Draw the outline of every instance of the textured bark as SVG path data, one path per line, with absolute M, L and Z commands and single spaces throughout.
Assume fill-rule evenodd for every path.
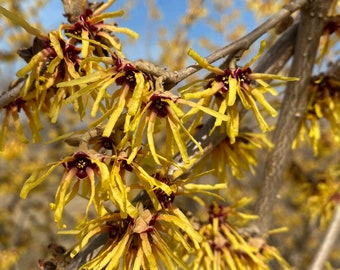
M 298 29 L 298 34 L 294 51 L 294 58 L 289 76 L 301 78 L 298 82 L 288 82 L 276 128 L 273 135 L 273 141 L 274 145 L 273 149 L 269 154 L 265 166 L 263 178 L 263 182 L 256 208 L 259 218 L 256 223 L 262 232 L 266 232 L 271 225 L 272 213 L 280 186 L 282 181 L 283 173 L 289 159 L 292 143 L 298 132 L 301 120 L 307 106 L 308 98 L 308 86 L 310 83 L 311 76 L 320 38 L 326 19 L 326 15 L 332 1 L 316 0 L 318 1 L 310 1 L 301 11 L 301 17 Z

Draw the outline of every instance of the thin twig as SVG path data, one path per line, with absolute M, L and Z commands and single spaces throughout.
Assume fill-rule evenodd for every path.
M 311 265 L 308 269 L 311 270 L 320 270 L 324 269 L 325 265 L 325 263 L 340 233 L 340 203 L 338 203 L 332 220 L 329 226 L 322 242 L 315 256 Z
M 288 28 L 278 39 L 273 46 L 270 47 L 268 51 L 259 58 L 256 62 L 256 67 L 254 68 L 254 72 L 258 73 L 277 74 L 284 67 L 288 60 L 293 55 L 295 42 L 299 23 L 299 19 L 298 21 Z
M 230 54 L 236 54 L 237 52 L 246 50 L 257 40 L 263 35 L 276 26 L 280 22 L 291 15 L 294 12 L 302 8 L 307 2 L 307 0 L 296 0 L 288 4 L 258 27 L 248 34 L 234 42 L 226 46 L 215 51 L 205 58 L 208 63 L 212 63 L 229 55 Z M 197 64 L 195 64 L 178 71 L 172 72 L 167 72 L 164 76 L 164 81 L 167 87 L 171 88 L 188 77 L 201 69 L 201 67 Z
M 288 82 L 276 128 L 273 135 L 273 142 L 274 146 L 267 158 L 264 171 L 263 182 L 256 207 L 256 211 L 260 218 L 255 222 L 263 233 L 267 231 L 271 224 L 272 212 L 282 180 L 283 172 L 286 166 L 293 141 L 298 131 L 302 117 L 307 106 L 308 98 L 307 90 L 310 80 L 314 62 L 320 38 L 324 25 L 327 12 L 331 4 L 332 0 L 317 0 L 310 3 L 302 12 L 298 32 L 290 76 L 300 78 L 299 82 Z
M 26 77 L 22 78 L 20 78 L 16 80 L 13 81 L 10 85 L 7 91 L 3 91 L 0 95 L 0 108 L 2 108 L 6 106 L 17 98 L 19 97 L 21 89 L 24 84 L 26 80 Z

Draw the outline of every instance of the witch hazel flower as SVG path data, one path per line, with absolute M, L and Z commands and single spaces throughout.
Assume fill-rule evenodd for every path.
M 245 109 L 252 110 L 261 130 L 266 131 L 270 129 L 259 109 L 257 103 L 259 103 L 271 116 L 275 117 L 278 113 L 265 98 L 264 94 L 268 92 L 275 96 L 277 93 L 275 89 L 264 80 L 296 81 L 298 78 L 287 77 L 278 75 L 270 74 L 254 73 L 250 66 L 262 54 L 265 44 L 263 41 L 258 54 L 243 67 L 231 66 L 223 70 L 210 64 L 191 48 L 188 53 L 198 64 L 212 73 L 207 80 L 201 80 L 180 89 L 183 98 L 187 100 L 196 99 L 201 103 L 207 106 L 216 107 L 218 112 L 226 115 L 230 118 L 226 123 L 226 132 L 232 143 L 234 142 L 239 130 L 239 111 L 237 99 L 238 99 Z M 216 119 L 215 127 L 220 126 L 223 122 L 219 119 Z M 189 112 L 188 116 L 193 116 L 198 110 Z

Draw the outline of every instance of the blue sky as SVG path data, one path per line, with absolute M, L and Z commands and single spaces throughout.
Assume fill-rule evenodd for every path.
M 123 27 L 127 27 L 139 33 L 140 37 L 137 43 L 128 44 L 124 52 L 132 60 L 143 58 L 150 56 L 152 60 L 156 60 L 158 55 L 157 34 L 156 30 L 158 26 L 165 26 L 171 35 L 171 29 L 175 29 L 178 24 L 181 17 L 186 12 L 187 6 L 187 1 L 183 0 L 155 0 L 162 15 L 161 19 L 156 22 L 150 20 L 148 16 L 148 8 L 146 0 L 136 0 L 132 9 L 122 17 L 117 19 L 118 24 Z M 200 47 L 195 45 L 199 37 L 203 35 L 214 40 L 214 42 L 224 46 L 226 42 L 219 32 L 217 33 L 203 21 L 199 21 L 189 31 L 188 36 L 192 43 L 195 50 L 196 50 L 206 55 L 210 52 L 202 51 Z M 60 0 L 51 0 L 41 13 L 41 18 L 47 30 L 56 29 L 59 23 L 66 20 L 62 17 L 63 7 Z M 240 1 L 238 7 L 241 11 L 241 20 L 249 26 L 249 30 L 254 28 L 255 20 L 251 13 L 247 12 L 244 6 L 246 1 Z M 116 10 L 124 8 L 126 4 L 127 0 L 118 0 L 112 5 L 110 10 Z M 119 37 L 124 40 L 124 36 Z M 219 16 L 216 12 L 214 15 Z M 226 27 L 233 27 L 229 25 Z

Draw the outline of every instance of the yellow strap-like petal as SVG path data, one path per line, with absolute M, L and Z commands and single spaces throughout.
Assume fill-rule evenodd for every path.
M 17 71 L 16 75 L 19 77 L 23 77 L 27 74 L 34 69 L 37 69 L 39 62 L 43 61 L 44 57 L 43 53 L 41 52 L 38 53 L 32 57 L 29 63 L 18 71 Z
M 105 25 L 104 28 L 105 29 L 109 30 L 116 33 L 122 33 L 126 34 L 131 37 L 131 38 L 136 39 L 139 37 L 138 33 L 137 33 L 132 30 L 128 28 L 115 26 L 113 25 Z
M 248 96 L 248 101 L 254 113 L 256 119 L 258 123 L 261 130 L 264 131 L 268 131 L 269 127 L 268 125 L 261 114 L 253 98 Z
M 267 101 L 261 93 L 257 89 L 253 89 L 251 93 L 256 99 L 265 109 L 266 110 L 270 113 L 272 117 L 276 117 L 278 113 L 277 112 Z
M 98 23 L 106 19 L 112 18 L 119 17 L 123 16 L 125 12 L 123 10 L 120 10 L 112 12 L 108 12 L 101 14 L 97 15 L 94 17 L 90 18 L 90 20 L 89 21 L 94 24 L 94 23 Z
M 117 269 L 118 266 L 123 254 L 128 247 L 127 244 L 130 236 L 129 233 L 125 233 L 124 237 L 123 237 L 111 251 L 107 256 L 102 259 L 99 265 L 99 269 Z
M 82 28 L 82 32 L 81 35 L 82 39 L 81 54 L 83 58 L 86 58 L 89 54 L 89 40 L 88 40 L 89 38 L 88 31 L 87 31 L 83 29 Z
M 265 82 L 261 79 L 256 79 L 256 82 L 260 84 L 262 87 L 263 85 L 263 90 L 262 88 L 258 89 L 262 91 L 262 92 L 266 92 L 266 91 L 270 92 L 273 96 L 277 96 L 278 94 L 276 90 L 271 86 L 267 83 Z
M 161 164 L 158 158 L 154 141 L 154 130 L 156 118 L 155 114 L 156 114 L 155 112 L 151 112 L 151 113 L 150 117 L 148 117 L 147 132 L 147 139 L 151 155 L 154 159 L 155 162 L 160 165 Z
M 188 154 L 186 148 L 186 146 L 182 139 L 181 134 L 179 130 L 180 128 L 178 124 L 178 123 L 174 122 L 174 119 L 172 119 L 169 117 L 167 117 L 168 123 L 175 141 L 181 155 L 184 164 L 188 164 L 190 163 Z
M 142 247 L 144 254 L 144 255 L 147 260 L 149 264 L 149 265 L 148 269 L 153 270 L 158 270 L 156 260 L 152 251 L 151 245 L 148 238 L 148 234 L 146 233 L 142 233 L 141 232 L 140 237 L 142 241 Z
M 256 79 L 270 80 L 274 80 L 291 81 L 297 81 L 300 79 L 296 77 L 288 77 L 274 74 L 256 73 L 251 73 L 250 76 L 253 79 L 258 80 Z
M 202 111 L 208 114 L 209 114 L 217 119 L 218 119 L 222 122 L 223 121 L 227 121 L 229 120 L 228 116 L 223 113 L 226 111 L 221 112 L 217 112 L 214 110 L 207 107 L 203 106 L 191 101 L 185 100 L 178 100 L 179 103 L 186 104 L 194 108 L 197 108 Z
M 65 227 L 62 222 L 62 215 L 64 208 L 66 204 L 66 196 L 70 186 L 75 174 L 73 171 L 70 171 L 66 173 L 62 182 L 59 186 L 56 194 L 54 212 L 54 219 L 56 223 L 57 223 L 59 228 L 61 228 Z
M 64 54 L 62 49 L 60 45 L 59 36 L 57 31 L 54 31 L 49 34 L 50 42 L 51 45 L 55 51 L 57 55 L 60 59 L 62 59 L 64 58 Z
M 31 176 L 27 179 L 20 193 L 20 197 L 23 199 L 25 199 L 30 191 L 36 187 L 45 180 L 62 162 L 59 162 L 55 164 L 49 164 L 44 167 L 37 170 L 33 172 Z M 45 170 L 47 168 L 49 169 L 43 174 L 39 177 L 41 171 Z
M 223 117 L 226 117 L 227 121 L 229 121 L 229 117 L 225 114 L 227 110 L 227 100 L 225 99 L 223 99 L 218 110 L 218 113 L 225 116 Z M 217 127 L 217 126 L 221 126 L 222 122 L 222 120 L 219 116 L 219 118 L 216 118 L 216 121 L 214 126 Z
M 103 134 L 104 137 L 109 137 L 118 119 L 121 115 L 124 109 L 124 107 L 126 103 L 126 97 L 128 93 L 129 90 L 127 86 L 125 86 L 117 103 L 115 104 L 113 113 L 111 115 L 104 129 Z
M 99 227 L 95 227 L 89 232 L 84 236 L 81 239 L 80 243 L 74 248 L 70 254 L 71 258 L 74 258 L 79 252 L 82 248 L 86 246 L 90 239 L 95 235 L 101 232 L 102 228 L 98 226 Z
M 234 106 L 228 107 L 227 112 L 228 117 L 229 115 L 230 120 L 226 123 L 227 129 L 227 135 L 229 136 L 231 145 L 232 144 L 235 143 L 237 137 L 239 133 L 239 112 L 237 106 L 237 104 L 232 105 Z
M 221 69 L 213 66 L 205 59 L 200 56 L 197 52 L 190 48 L 187 54 L 192 58 L 202 67 L 216 74 L 220 74 L 220 75 L 224 74 L 224 71 Z
M 143 73 L 139 72 L 135 72 L 133 73 L 135 78 L 136 84 L 135 88 L 133 89 L 133 93 L 128 105 L 128 114 L 132 116 L 134 116 L 140 108 L 141 107 L 143 92 L 145 85 L 144 81 L 144 77 Z
M 234 78 L 230 75 L 228 79 L 229 86 L 228 95 L 228 106 L 233 106 L 236 100 L 236 95 L 240 86 L 240 85 L 239 81 L 235 78 Z
M 122 49 L 121 43 L 120 43 L 113 37 L 109 34 L 104 32 L 100 32 L 96 35 L 100 36 L 108 41 L 109 41 L 109 42 L 112 46 L 114 48 L 117 50 L 117 53 L 121 54 Z
M 34 27 L 29 23 L 25 20 L 22 18 L 24 17 L 19 15 L 21 14 L 17 14 L 8 10 L 1 6 L 0 7 L 0 13 L 7 17 L 8 19 L 14 23 L 14 25 L 19 25 L 25 29 L 28 33 L 34 36 L 46 38 L 46 36 L 42 34 L 40 30 Z
M 253 64 L 262 54 L 264 50 L 266 45 L 266 41 L 264 40 L 262 40 L 260 44 L 260 47 L 258 53 L 243 67 L 246 68 Z
M 223 248 L 223 252 L 222 254 L 230 269 L 231 270 L 238 270 L 238 269 L 234 261 L 233 257 L 232 257 L 228 248 L 224 249 Z

